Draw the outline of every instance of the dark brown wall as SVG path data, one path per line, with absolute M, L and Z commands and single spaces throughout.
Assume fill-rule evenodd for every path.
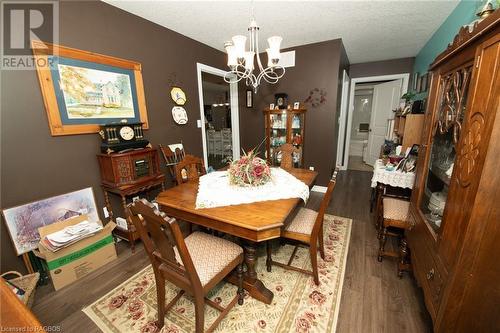
M 101 2 L 60 2 L 60 44 L 71 47 L 136 61 L 142 63 L 144 84 L 150 128 L 145 134 L 153 144 L 183 142 L 188 152 L 202 156 L 201 134 L 195 123 L 199 113 L 196 67 L 197 62 L 221 68 L 226 67 L 223 53 L 160 26 Z M 1 81 L 1 207 L 5 208 L 86 187 L 93 186 L 99 208 L 103 206 L 98 164 L 96 158 L 100 141 L 97 135 L 77 135 L 62 137 L 51 137 L 45 110 L 35 71 L 3 71 Z M 186 107 L 190 121 L 184 126 L 175 125 L 171 115 L 170 82 L 175 72 L 178 83 L 186 92 L 188 99 Z M 15 255 L 3 221 L 1 225 L 1 271 L 14 269 L 24 271 L 22 263 Z
M 339 68 L 342 58 L 342 68 L 347 68 L 348 62 L 341 40 L 330 41 L 306 45 L 294 48 L 296 52 L 295 67 L 287 68 L 285 75 L 277 84 L 273 85 L 262 83 L 254 100 L 254 109 L 248 109 L 244 108 L 245 98 L 244 89 L 240 89 L 240 124 L 241 148 L 248 149 L 255 147 L 264 137 L 264 118 L 262 110 L 274 101 L 274 93 L 283 92 L 288 94 L 290 104 L 296 101 L 302 102 L 308 97 L 310 89 L 317 88 L 324 89 L 327 93 L 326 102 L 315 109 L 307 104 L 305 141 L 304 146 L 304 159 L 305 167 L 314 166 L 319 173 L 317 184 L 325 186 L 335 164 L 337 139 L 336 123 L 337 115 L 337 98 L 339 75 Z
M 364 77 L 373 76 L 386 75 L 406 73 L 413 73 L 413 66 L 415 58 L 411 57 L 412 58 L 404 58 L 381 61 L 374 62 L 360 63 L 350 65 L 349 70 L 350 78 Z

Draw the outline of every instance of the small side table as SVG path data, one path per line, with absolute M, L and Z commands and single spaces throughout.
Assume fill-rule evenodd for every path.
M 105 204 L 108 211 L 110 220 L 113 220 L 114 212 L 113 214 L 112 206 L 109 199 L 109 194 L 114 194 L 120 196 L 123 209 L 126 216 L 127 224 L 127 230 L 124 230 L 118 227 L 114 229 L 114 233 L 116 236 L 128 241 L 130 243 L 132 252 L 135 252 L 135 242 L 140 236 L 136 231 L 130 218 L 127 214 L 127 204 L 126 199 L 127 197 L 141 192 L 145 192 L 160 185 L 163 192 L 165 190 L 164 185 L 165 176 L 161 174 L 154 178 L 144 182 L 136 184 L 117 187 L 111 187 L 104 184 L 101 184 L 102 189 L 104 194 Z

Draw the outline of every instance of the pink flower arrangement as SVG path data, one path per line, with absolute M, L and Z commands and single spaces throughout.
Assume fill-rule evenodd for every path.
M 231 184 L 241 186 L 258 186 L 263 185 L 271 179 L 271 174 L 269 166 L 266 161 L 258 157 L 254 149 L 247 153 L 246 153 L 238 160 L 231 162 L 228 172 L 229 176 L 229 180 Z

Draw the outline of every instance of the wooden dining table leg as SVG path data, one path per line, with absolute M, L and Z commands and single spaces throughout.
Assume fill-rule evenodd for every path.
M 250 296 L 258 300 L 267 304 L 271 304 L 274 296 L 273 292 L 267 288 L 265 286 L 258 278 L 255 268 L 257 262 L 257 258 L 256 254 L 257 250 L 257 243 L 245 240 L 243 241 L 244 257 L 244 261 L 247 268 L 243 278 L 243 286 L 245 290 L 247 290 Z M 237 282 L 235 273 L 227 278 L 230 282 L 236 285 Z
M 244 258 L 247 269 L 245 273 L 244 280 L 244 285 L 245 289 L 249 292 L 251 296 L 267 304 L 271 304 L 274 294 L 268 289 L 264 285 L 258 278 L 255 269 L 257 262 L 256 251 L 257 253 L 257 243 L 249 241 L 245 241 L 243 245 L 244 251 Z

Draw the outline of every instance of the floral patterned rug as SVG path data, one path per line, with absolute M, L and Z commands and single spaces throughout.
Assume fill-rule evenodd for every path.
M 243 306 L 236 305 L 218 326 L 215 332 L 296 332 L 300 333 L 315 332 L 335 332 L 338 315 L 352 220 L 325 214 L 325 261 L 318 257 L 320 285 L 316 287 L 311 276 L 273 266 L 271 274 L 265 270 L 265 246 L 260 246 L 258 263 L 256 268 L 259 278 L 274 294 L 272 305 L 267 305 L 246 295 Z M 148 266 L 125 282 L 83 310 L 103 332 L 134 332 L 149 333 L 158 332 L 154 322 L 157 318 L 155 281 L 152 268 Z M 165 325 L 160 332 L 169 333 L 194 332 L 195 319 L 193 302 L 189 296 L 183 296 L 166 315 Z M 236 294 L 236 287 L 228 283 L 221 283 L 212 290 L 208 297 L 224 306 L 228 304 Z M 293 249 L 291 245 L 280 246 L 273 244 L 273 260 L 286 263 Z M 298 248 L 293 265 L 307 269 L 311 267 L 307 248 Z M 218 311 L 209 306 L 205 306 L 205 328 L 208 328 L 218 315 Z M 167 281 L 166 296 L 167 301 L 173 298 L 179 290 Z

